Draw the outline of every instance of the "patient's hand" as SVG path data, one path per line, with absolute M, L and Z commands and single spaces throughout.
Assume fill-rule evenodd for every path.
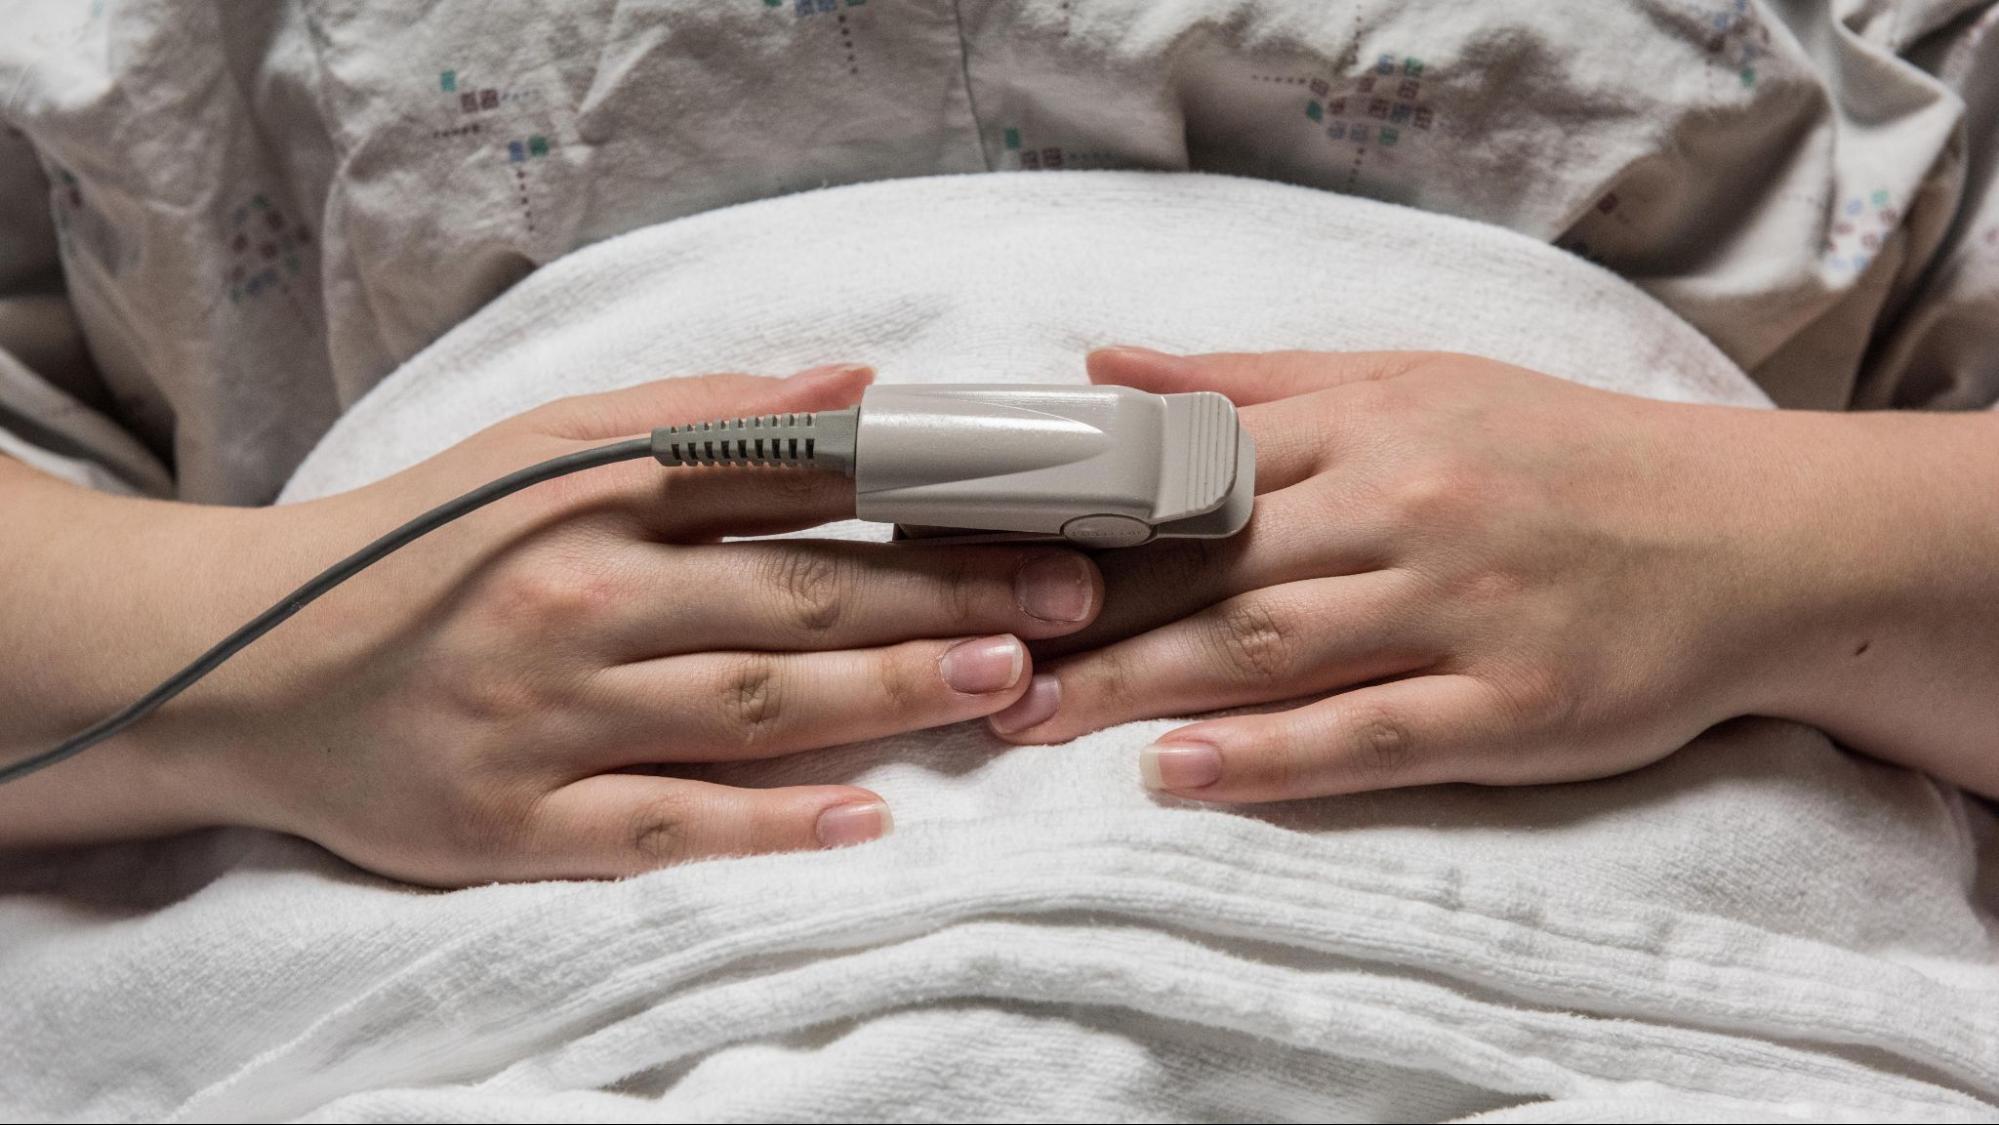
M 77 841 L 214 824 L 249 824 L 300 834 L 376 871 L 428 883 L 619 875 L 694 857 L 858 843 L 889 829 L 888 810 L 874 792 L 841 785 L 752 790 L 628 770 L 788 754 L 988 715 L 1024 692 L 1031 662 L 1020 638 L 1049 638 L 1081 628 L 1101 604 L 1101 578 L 1085 557 L 1059 548 L 980 548 L 790 541 L 719 544 L 720 536 L 774 532 L 853 515 L 850 481 L 788 470 L 672 469 L 638 461 L 563 478 L 504 500 L 407 547 L 313 605 L 132 732 L 79 758 L 0 789 L 0 846 Z M 30 562 L 61 578 L 41 660 L 59 667 L 35 697 L 33 666 L 0 675 L 10 761 L 121 704 L 320 567 L 415 513 L 513 469 L 667 423 L 849 405 L 869 378 L 866 368 L 831 368 L 780 381 L 736 375 L 674 381 L 557 402 L 506 422 L 381 483 L 320 501 L 265 510 L 202 509 L 100 496 L 6 464 L 15 517 L 51 525 Z M 143 563 L 120 585 L 85 556 Z M 90 699 L 50 699 L 79 684 L 94 689 Z
M 1149 786 L 1206 800 L 1259 801 L 1450 781 L 1506 784 L 1590 778 L 1628 770 L 1666 755 L 1712 724 L 1770 703 L 1771 665 L 1791 652 L 1798 589 L 1772 576 L 1808 577 L 1809 561 L 1785 558 L 1792 541 L 1759 528 L 1792 494 L 1745 495 L 1737 483 L 1768 443 L 1729 444 L 1743 422 L 1773 417 L 1769 412 L 1672 405 L 1599 391 L 1486 359 L 1422 353 L 1171 356 L 1131 348 L 1092 354 L 1091 378 L 1161 392 L 1220 390 L 1238 403 L 1258 446 L 1257 510 L 1248 530 L 1229 541 L 1174 541 L 1100 556 L 1108 606 L 1093 629 L 1040 649 L 1076 653 L 1049 664 L 1023 701 L 991 722 L 1012 741 L 1057 741 L 1121 721 L 1331 695 L 1276 711 L 1208 720 L 1172 731 L 1140 761 Z

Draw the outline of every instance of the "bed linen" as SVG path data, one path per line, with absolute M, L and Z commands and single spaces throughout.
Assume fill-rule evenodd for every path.
M 893 838 L 836 852 L 712 861 L 619 881 L 420 891 L 372 877 L 302 841 L 239 830 L 72 854 L 0 871 L 0 1118 L 181 1120 L 1494 1120 L 1513 1121 L 1999 1119 L 1999 832 L 1989 807 L 1919 774 L 1846 753 L 1809 728 L 1749 719 L 1720 727 L 1657 766 L 1603 781 L 1517 789 L 1448 786 L 1233 811 L 1151 799 L 1138 785 L 1136 752 L 1169 723 L 1130 723 L 1058 746 L 1005 748 L 973 724 L 702 775 L 750 785 L 841 779 L 877 788 L 897 810 Z M 404 367 L 344 417 L 286 487 L 287 501 L 345 489 L 399 469 L 490 423 L 555 396 L 722 368 L 785 371 L 833 357 L 876 362 L 885 381 L 1079 381 L 1086 348 L 1118 341 L 1175 349 L 1440 347 L 1485 353 L 1595 385 L 1668 399 L 1766 405 L 1765 395 L 1705 337 L 1638 289 L 1585 260 L 1496 227 L 1295 187 L 1228 177 L 1104 172 L 1045 177 L 946 176 L 832 189 L 716 211 L 612 239 L 541 270 Z M 817 533 L 879 538 L 884 528 L 843 523 Z

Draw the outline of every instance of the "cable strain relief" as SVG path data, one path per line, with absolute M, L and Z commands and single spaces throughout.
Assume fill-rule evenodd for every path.
M 859 407 L 840 410 L 761 415 L 656 428 L 651 435 L 651 455 L 663 465 L 742 465 L 808 468 L 853 475 Z

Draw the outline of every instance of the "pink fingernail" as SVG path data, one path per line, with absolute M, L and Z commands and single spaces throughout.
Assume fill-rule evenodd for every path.
M 1059 707 L 1062 686 L 1054 674 L 1038 674 L 1033 677 L 1026 693 L 1012 704 L 988 717 L 989 724 L 996 733 L 1006 735 L 1040 724 L 1053 716 Z
M 1024 671 L 1026 655 L 1025 645 L 1009 634 L 962 641 L 949 649 L 940 657 L 939 670 L 942 678 L 953 691 L 968 694 L 986 694 L 1012 687 Z
M 1157 791 L 1183 791 L 1200 789 L 1214 784 L 1222 776 L 1222 761 L 1218 748 L 1204 743 L 1182 742 L 1162 742 L 1146 747 L 1140 754 L 1141 779 L 1146 788 Z
M 1084 621 L 1091 611 L 1094 594 L 1090 563 L 1079 555 L 1064 553 L 1036 558 L 1021 568 L 1015 579 L 1016 601 L 1025 613 L 1040 620 L 1065 624 Z
M 893 817 L 885 803 L 878 801 L 834 805 L 822 811 L 816 821 L 816 834 L 821 846 L 827 848 L 848 846 L 867 842 L 889 834 L 893 829 Z

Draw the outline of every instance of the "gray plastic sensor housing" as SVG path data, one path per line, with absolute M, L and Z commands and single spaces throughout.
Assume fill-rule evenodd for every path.
M 1160 395 L 1119 386 L 962 385 L 876 385 L 865 392 L 858 411 L 852 456 L 859 518 L 896 524 L 903 537 L 991 541 L 1060 538 L 1088 547 L 1129 547 L 1160 537 L 1222 538 L 1238 532 L 1252 515 L 1256 452 L 1229 399 L 1211 392 Z

